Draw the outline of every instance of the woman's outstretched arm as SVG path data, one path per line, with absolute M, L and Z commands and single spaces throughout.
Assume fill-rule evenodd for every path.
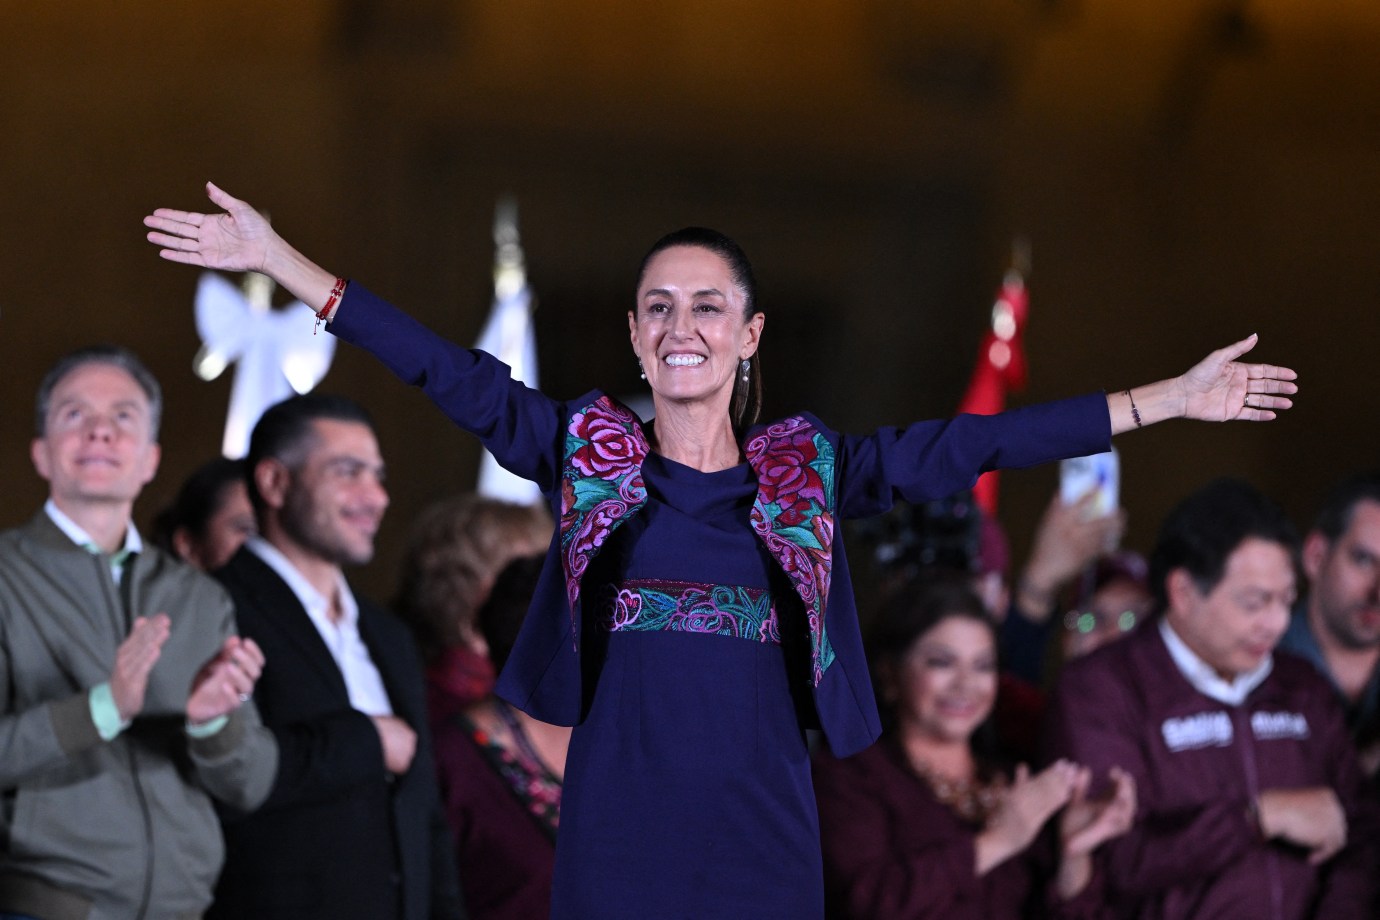
M 452 343 L 356 284 L 343 294 L 338 279 L 300 254 L 274 231 L 265 217 L 254 208 L 208 183 L 208 196 L 225 211 L 213 215 L 162 208 L 145 218 L 149 241 L 160 247 L 160 256 L 171 261 L 227 271 L 260 271 L 319 313 L 329 304 L 333 310 L 322 317 L 330 321 L 341 301 L 351 302 L 331 329 L 332 334 L 373 354 L 404 382 L 420 388 L 460 427 L 476 435 L 505 468 L 549 491 L 557 487 L 561 472 L 561 430 L 567 414 L 564 406 L 512 379 L 509 368 L 488 354 Z
M 144 218 L 144 225 L 150 229 L 146 239 L 161 248 L 159 254 L 163 259 L 214 269 L 261 272 L 318 312 L 331 300 L 337 278 L 299 253 L 274 231 L 267 218 L 246 202 L 235 198 L 208 181 L 206 191 L 212 202 L 223 209 L 222 213 L 208 214 L 161 208 Z
M 1253 335 L 1213 352 L 1181 376 L 1108 394 L 1107 400 L 1113 435 L 1172 418 L 1187 418 L 1208 421 L 1268 421 L 1276 418 L 1276 411 L 1291 408 L 1292 400 L 1288 397 L 1297 392 L 1297 374 L 1290 368 L 1267 364 L 1246 363 L 1236 360 L 1256 346 L 1258 336 Z

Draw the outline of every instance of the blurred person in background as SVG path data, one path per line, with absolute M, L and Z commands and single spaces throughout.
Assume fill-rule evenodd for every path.
M 818 751 L 814 765 L 830 916 L 855 920 L 1005 920 L 1041 916 L 1098 916 L 1100 901 L 1090 854 L 1104 841 L 1127 830 L 1135 808 L 1135 787 L 1126 774 L 1115 774 L 1115 792 L 1100 802 L 1088 798 L 1089 771 L 1063 760 L 1033 775 L 1023 763 L 1013 770 L 996 745 L 989 721 L 997 693 L 996 627 L 981 600 L 960 580 L 951 577 L 923 581 L 902 589 L 874 622 L 869 645 L 885 725 L 880 742 L 844 761 Z
M 1065 502 L 1058 492 L 1052 497 L 1036 527 L 1028 558 L 1010 592 L 1010 602 L 1001 625 L 1003 664 L 1012 673 L 1037 686 L 1046 686 L 1046 667 L 1053 638 L 1060 632 L 1058 619 L 1059 601 L 1071 590 L 1080 595 L 1088 593 L 1086 582 L 1097 562 L 1116 550 L 1126 526 L 1126 512 L 1119 507 L 1106 514 L 1096 514 L 1097 495 L 1091 492 L 1074 502 Z
M 1091 515 L 1093 496 L 1066 505 L 1057 494 L 1043 516 L 1020 582 L 1027 585 L 1013 592 L 1009 584 L 1010 547 L 1003 527 L 978 507 L 970 491 L 963 490 L 944 499 L 917 505 L 900 504 L 885 516 L 861 522 L 853 531 L 868 550 L 867 583 L 876 585 L 875 594 L 883 598 L 913 582 L 946 577 L 961 577 L 981 600 L 998 627 L 1001 654 L 998 695 L 992 721 L 1003 750 L 1011 757 L 1034 761 L 1039 755 L 1049 666 L 1057 663 L 1064 649 L 1086 649 L 1090 643 L 1112 634 L 1092 611 L 1128 602 L 1136 589 L 1123 583 L 1122 575 L 1134 577 L 1135 558 L 1108 550 L 1121 536 L 1125 514 Z M 1073 605 L 1062 620 L 1054 615 L 1061 594 Z M 1111 623 L 1116 628 L 1128 627 L 1135 617 L 1122 616 L 1128 608 L 1122 608 Z M 1029 584 L 1040 585 L 1038 600 Z M 1140 593 L 1145 595 L 1143 561 Z
M 542 723 L 494 695 L 433 722 L 434 743 L 443 808 L 453 831 L 458 871 L 471 920 L 545 920 L 549 915 L 561 792 L 571 728 Z M 518 636 L 542 563 L 542 555 L 526 555 L 512 560 L 496 578 L 475 620 L 494 667 L 501 669 Z
M 1335 486 L 1324 501 L 1303 544 L 1302 563 L 1310 588 L 1297 606 L 1279 647 L 1310 660 L 1335 688 L 1357 743 L 1364 771 L 1373 776 L 1380 765 L 1380 470 L 1353 476 Z
M 1153 609 L 1153 598 L 1148 585 L 1148 563 L 1140 554 L 1126 550 L 1120 550 L 1098 559 L 1067 591 L 1070 601 L 1063 616 L 1059 660 L 1050 678 L 1055 678 L 1062 664 L 1089 653 L 1128 634 L 1146 621 Z
M 179 918 L 202 915 L 225 855 L 213 801 L 246 810 L 267 797 L 278 765 L 278 750 L 249 700 L 266 660 L 257 643 L 237 635 L 231 601 L 214 581 L 143 541 L 132 520 L 133 505 L 159 467 L 162 390 L 138 357 L 118 346 L 95 346 L 69 354 L 55 363 L 38 388 L 31 456 L 36 471 L 48 484 L 48 500 L 26 525 L 0 534 L 0 916 L 8 920 Z
M 1373 806 L 1363 800 L 1361 773 L 1333 690 L 1308 662 L 1276 649 L 1295 599 L 1295 531 L 1280 507 L 1243 481 L 1217 480 L 1184 499 L 1165 519 L 1151 559 L 1150 581 L 1160 615 L 1133 633 L 1068 663 L 1061 675 L 1048 720 L 1051 753 L 1090 765 L 1098 780 L 1114 769 L 1131 774 L 1140 793 L 1134 827 L 1104 850 L 1106 892 L 1122 916 L 1159 920 L 1235 916 L 1285 919 L 1375 917 L 1376 827 Z
M 486 600 L 496 577 L 513 559 L 544 553 L 555 528 L 546 507 L 517 505 L 472 493 L 445 499 L 428 507 L 413 521 L 392 609 L 411 627 L 425 662 L 428 691 L 428 710 L 434 723 L 446 722 L 454 713 L 491 695 L 496 673 L 485 639 L 476 622 L 477 612 Z
M 243 461 L 218 456 L 199 467 L 184 481 L 173 502 L 156 516 L 153 523 L 153 540 L 161 548 L 202 571 L 212 572 L 224 565 L 249 536 L 257 532 L 253 509 L 248 494 Z
M 263 647 L 269 659 L 256 690 L 255 699 L 281 750 L 280 767 L 267 802 L 251 813 L 225 816 L 227 859 L 208 918 L 271 920 L 457 920 L 463 916 L 448 835 L 437 794 L 420 659 L 409 631 L 395 616 L 355 594 L 343 571 L 372 561 L 375 535 L 389 503 L 384 463 L 372 420 L 362 406 L 342 396 L 312 392 L 271 405 L 254 426 L 246 462 L 259 529 L 216 575 L 234 599 L 239 628 Z

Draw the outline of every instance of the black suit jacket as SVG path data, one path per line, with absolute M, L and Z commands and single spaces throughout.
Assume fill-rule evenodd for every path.
M 256 555 L 243 548 L 216 575 L 235 601 L 240 634 L 254 639 L 265 653 L 266 665 L 255 689 L 255 703 L 280 746 L 279 772 L 269 799 L 251 815 L 226 815 L 227 859 L 208 918 L 371 920 L 436 920 L 463 916 L 447 829 L 439 806 L 427 720 L 421 663 L 408 630 L 390 614 L 359 598 L 359 631 L 384 682 L 394 713 L 418 733 L 417 749 L 408 773 L 395 777 L 385 769 L 381 744 L 371 718 L 351 707 L 342 674 L 299 600 L 284 581 Z

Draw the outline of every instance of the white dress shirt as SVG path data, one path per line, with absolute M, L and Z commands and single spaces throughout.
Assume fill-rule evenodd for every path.
M 51 498 L 45 502 L 44 510 L 55 525 L 70 539 L 77 545 L 96 555 L 101 555 L 102 551 L 89 534 L 58 507 Z M 141 553 L 143 549 L 142 540 L 132 521 L 127 524 L 125 537 L 122 548 L 109 556 L 112 576 L 117 585 L 121 583 L 125 563 L 130 555 Z
M 1224 680 L 1212 667 L 1196 655 L 1173 630 L 1166 618 L 1162 616 L 1159 625 L 1160 633 L 1177 668 L 1196 690 L 1212 699 L 1231 706 L 1237 706 L 1243 703 L 1248 695 L 1265 680 L 1272 671 L 1273 655 L 1267 655 L 1261 663 L 1252 670 L 1239 674 L 1231 681 Z
M 380 674 L 358 630 L 359 606 L 342 574 L 338 574 L 336 592 L 341 614 L 338 622 L 330 618 L 331 599 L 319 593 L 281 552 L 261 537 L 252 535 L 244 545 L 280 576 L 299 600 L 337 664 L 346 685 L 352 708 L 371 716 L 394 714 Z

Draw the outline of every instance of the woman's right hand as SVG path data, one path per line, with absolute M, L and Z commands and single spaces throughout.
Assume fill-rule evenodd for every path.
M 223 213 L 207 214 L 160 208 L 143 220 L 150 229 L 146 239 L 160 247 L 159 256 L 170 261 L 229 271 L 257 271 L 267 275 L 315 311 L 333 304 L 340 291 L 342 281 L 296 251 L 273 230 L 267 218 L 246 202 L 235 198 L 208 181 L 206 189 L 212 202 L 224 209 Z
M 1089 768 L 1081 768 L 1071 799 L 1060 818 L 1060 858 L 1055 880 L 1056 891 L 1063 900 L 1071 900 L 1084 892 L 1094 877 L 1092 853 L 1104 843 L 1127 832 L 1133 826 L 1137 807 L 1134 777 L 1120 767 L 1112 767 L 1109 776 L 1112 786 L 1111 794 L 1097 801 L 1086 797 L 1092 781 Z
M 206 188 L 208 197 L 225 211 L 216 215 L 161 208 L 144 218 L 144 226 L 151 228 L 146 239 L 161 248 L 159 254 L 163 259 L 209 268 L 236 271 L 248 270 L 266 272 L 271 250 L 282 240 L 273 230 L 267 218 L 247 203 L 231 196 L 208 181 Z
M 1066 760 L 1059 760 L 1034 776 L 1024 764 L 1019 766 L 1001 804 L 989 819 L 985 828 L 977 837 L 977 874 L 981 875 L 1029 847 L 1047 821 L 1070 800 L 1080 780 L 1080 767 Z
M 1043 623 L 1049 619 L 1060 591 L 1069 582 L 1100 557 L 1115 550 L 1126 528 L 1126 512 L 1119 507 L 1109 514 L 1099 514 L 1095 506 L 1099 496 L 1094 489 L 1072 504 L 1066 504 L 1059 494 L 1055 494 L 1039 522 L 1028 561 L 1018 581 L 1014 597 L 1016 610 L 1032 622 Z
M 1092 773 L 1084 769 L 1075 788 L 1069 805 L 1061 817 L 1060 828 L 1061 844 L 1065 859 L 1089 854 L 1106 841 L 1126 833 L 1133 825 L 1137 807 L 1135 782 L 1129 773 L 1119 767 L 1112 767 L 1108 774 L 1112 788 L 1110 795 L 1100 799 L 1089 799 L 1087 795 Z

